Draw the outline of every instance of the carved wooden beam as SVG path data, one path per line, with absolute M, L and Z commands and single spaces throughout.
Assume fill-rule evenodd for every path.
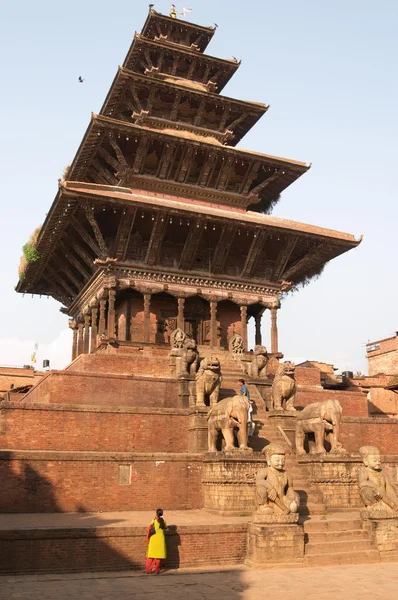
M 163 49 L 160 53 L 158 61 L 158 68 L 161 72 L 164 61 L 165 55 Z
M 237 224 L 232 224 L 228 225 L 224 225 L 215 250 L 212 262 L 211 269 L 212 273 L 219 273 L 223 272 L 229 253 L 234 241 L 237 228 Z
M 104 148 L 100 147 L 98 152 L 101 157 L 114 169 L 114 173 L 118 171 L 120 167 L 120 163 Z
M 260 162 L 258 161 L 254 161 L 248 169 L 246 176 L 243 181 L 240 193 L 245 196 L 247 195 L 251 186 L 253 182 L 256 178 L 260 167 Z
M 101 249 L 89 234 L 75 217 L 70 217 L 70 223 L 72 227 L 73 227 L 83 240 L 93 251 L 96 255 L 96 257 L 102 256 Z
M 133 167 L 132 170 L 134 174 L 140 173 L 143 164 L 146 156 L 149 141 L 146 136 L 142 135 L 139 140 Z
M 111 145 L 114 150 L 117 157 L 117 159 L 121 166 L 128 167 L 128 164 L 114 136 L 111 136 L 109 139 Z
M 204 161 L 202 167 L 199 177 L 198 181 L 198 185 L 202 187 L 206 187 L 209 177 L 210 172 L 214 164 L 215 158 L 211 151 L 207 151 L 207 153 Z
M 43 273 L 42 278 L 45 282 L 46 282 L 50 289 L 50 290 L 54 290 L 51 294 L 51 296 L 62 303 L 67 307 L 70 301 L 70 300 L 69 296 L 65 293 L 65 290 L 62 290 L 56 283 L 51 277 L 51 279 L 45 275 Z
M 191 270 L 203 235 L 204 228 L 203 227 L 203 222 L 200 218 L 192 223 L 187 237 L 184 246 L 180 259 L 179 270 Z
M 171 143 L 166 143 L 164 149 L 163 154 L 159 165 L 158 170 L 157 176 L 161 179 L 166 179 L 169 167 L 172 161 L 176 146 L 175 144 Z
M 177 181 L 181 183 L 185 182 L 188 175 L 191 164 L 192 157 L 194 152 L 194 146 L 187 146 L 186 148 L 181 162 Z
M 220 190 L 224 190 L 228 182 L 230 176 L 233 170 L 235 161 L 235 157 L 230 155 L 224 160 L 223 165 L 220 171 L 216 187 Z
M 111 174 L 108 170 L 104 168 L 98 160 L 98 159 L 94 158 L 91 163 L 99 174 L 104 178 L 107 184 L 111 185 L 115 185 L 116 181 L 116 179 L 113 174 Z
M 136 89 L 134 85 L 131 85 L 129 89 L 130 89 L 131 93 L 135 103 L 137 112 L 141 112 L 143 109 L 143 107 L 140 100 Z
M 272 278 L 275 282 L 280 280 L 293 251 L 298 241 L 298 236 L 293 236 L 288 238 L 286 242 L 283 246 L 276 261 L 274 270 Z
M 195 71 L 196 65 L 196 61 L 194 57 L 191 61 L 188 71 L 187 75 L 187 79 L 191 79 L 192 78 Z
M 91 272 L 85 268 L 73 254 L 72 250 L 71 250 L 65 245 L 62 242 L 58 244 L 59 249 L 68 260 L 82 276 L 86 280 L 90 278 L 92 273 L 92 260 L 91 263 Z
M 56 255 L 53 255 L 53 260 L 58 270 L 64 273 L 75 287 L 78 292 L 83 286 L 84 282 L 78 280 L 77 278 L 65 262 L 65 257 L 60 257 Z
M 182 91 L 178 91 L 175 96 L 173 105 L 170 116 L 170 120 L 172 121 L 176 120 L 178 113 L 178 109 L 181 102 L 182 95 Z
M 207 99 L 203 98 L 200 101 L 200 102 L 194 121 L 194 125 L 198 126 L 200 125 L 204 110 L 205 110 Z
M 307 254 L 295 263 L 286 271 L 281 273 L 280 277 L 288 281 L 295 278 L 301 271 L 307 271 L 311 269 L 321 262 L 322 262 L 322 256 L 325 246 L 322 242 L 315 247 L 310 250 Z
M 227 104 L 226 105 L 224 108 L 223 114 L 221 119 L 219 127 L 219 131 L 224 131 L 226 124 L 227 119 L 230 113 L 230 106 L 231 105 Z
M 171 75 L 175 76 L 175 74 L 177 70 L 179 58 L 178 56 L 174 56 L 173 64 L 172 67 L 171 71 Z
M 255 234 L 256 237 L 254 237 L 246 259 L 245 264 L 243 268 L 241 273 L 241 277 L 246 279 L 252 276 L 255 269 L 256 264 L 263 250 L 265 242 L 269 234 L 265 231 L 256 229 Z
M 233 123 L 228 124 L 228 129 L 233 130 L 234 128 L 248 117 L 248 113 L 246 112 L 245 112 L 242 114 L 232 122 Z
M 153 67 L 153 64 L 151 60 L 150 55 L 148 48 L 144 48 L 143 54 L 144 54 L 147 65 L 149 69 Z
M 151 87 L 151 89 L 148 98 L 146 107 L 146 111 L 149 113 L 151 113 L 157 90 L 155 87 Z
M 157 213 L 155 219 L 154 224 L 148 246 L 146 257 L 146 265 L 152 266 L 158 262 L 161 248 L 166 230 L 167 226 L 167 215 L 166 211 L 162 211 Z
M 46 270 L 51 276 L 52 279 L 57 282 L 57 284 L 67 292 L 67 295 L 73 298 L 76 296 L 76 291 L 72 289 L 69 285 L 61 275 L 59 271 L 60 270 L 56 271 L 49 265 L 47 265 Z
M 128 208 L 124 214 L 122 214 L 120 221 L 116 238 L 115 247 L 115 255 L 117 259 L 121 260 L 125 260 L 131 233 L 134 223 L 137 211 L 137 208 Z
M 271 183 L 276 180 L 283 175 L 281 171 L 276 171 L 275 173 L 253 188 L 249 193 L 249 197 L 257 196 L 257 195 Z
M 94 215 L 94 211 L 87 205 L 85 205 L 85 213 L 94 233 L 96 239 L 101 252 L 101 257 L 105 257 L 108 256 L 108 249 L 106 244 L 99 226 L 96 220 Z
M 211 68 L 211 64 L 207 64 L 205 69 L 204 74 L 202 81 L 203 83 L 207 83 L 209 81 L 209 77 Z
M 92 175 L 95 183 L 98 184 L 109 185 L 108 181 L 104 178 L 102 174 L 98 171 L 93 163 L 91 163 L 89 169 L 90 174 Z

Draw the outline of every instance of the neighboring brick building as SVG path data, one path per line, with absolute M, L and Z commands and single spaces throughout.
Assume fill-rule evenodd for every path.
M 379 374 L 391 375 L 398 374 L 398 332 L 396 332 L 394 336 L 375 341 L 367 344 L 366 348 L 367 352 L 368 366 L 369 375 L 371 376 Z
M 43 377 L 43 373 L 34 370 L 33 367 L 27 366 L 18 367 L 16 366 L 0 366 L 0 397 L 4 396 L 7 392 L 11 392 L 19 388 L 32 387 Z

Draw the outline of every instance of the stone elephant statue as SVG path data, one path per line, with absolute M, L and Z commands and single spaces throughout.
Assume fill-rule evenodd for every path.
M 212 406 L 217 404 L 222 380 L 220 368 L 220 362 L 218 358 L 214 356 L 210 356 L 205 358 L 201 361 L 199 370 L 196 375 L 196 404 L 201 406 L 208 405 Z M 208 397 L 208 403 L 206 401 Z
M 304 443 L 306 435 L 313 433 L 315 438 L 315 442 L 309 438 L 309 448 L 311 454 L 318 453 L 316 454 L 327 453 L 324 445 L 325 435 L 328 435 L 331 446 L 331 452 L 345 452 L 339 440 L 342 408 L 338 400 L 326 400 L 325 402 L 319 403 L 312 403 L 305 407 L 297 416 L 295 437 L 296 451 L 297 454 L 305 454 Z
M 242 395 L 237 395 L 223 399 L 211 408 L 208 414 L 208 448 L 209 452 L 217 452 L 217 445 L 218 432 L 221 431 L 225 442 L 225 451 L 238 450 L 234 445 L 235 438 L 234 431 L 238 427 L 238 437 L 239 449 L 253 451 L 248 446 L 248 437 L 247 428 L 249 404 L 247 397 Z

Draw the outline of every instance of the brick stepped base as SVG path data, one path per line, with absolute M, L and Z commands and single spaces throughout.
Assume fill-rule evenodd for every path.
M 358 513 L 331 513 L 324 517 L 315 516 L 309 520 L 304 522 L 305 540 L 305 560 L 306 566 L 339 564 L 348 564 L 372 562 L 380 562 L 380 557 L 379 553 L 371 539 L 369 531 L 363 529 L 363 524 Z
M 147 544 L 145 539 L 147 526 L 153 516 L 153 511 L 135 513 L 65 514 L 29 515 L 0 515 L 0 573 L 47 573 L 87 571 L 115 571 L 144 569 Z M 165 516 L 169 529 L 166 534 L 168 553 L 165 568 L 191 567 L 222 565 L 235 565 L 243 563 L 246 554 L 247 518 L 220 518 L 200 510 L 194 511 L 166 511 Z

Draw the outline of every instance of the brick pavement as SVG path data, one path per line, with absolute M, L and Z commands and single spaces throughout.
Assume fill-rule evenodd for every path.
M 277 600 L 394 600 L 398 597 L 398 563 L 339 566 L 298 569 L 249 570 L 242 567 L 234 570 L 208 570 L 204 571 L 184 570 L 167 572 L 159 576 L 149 576 L 132 572 L 99 574 L 91 573 L 84 574 L 0 577 L 0 600 L 110 600 L 187 600 L 263 600 L 268 597 Z

